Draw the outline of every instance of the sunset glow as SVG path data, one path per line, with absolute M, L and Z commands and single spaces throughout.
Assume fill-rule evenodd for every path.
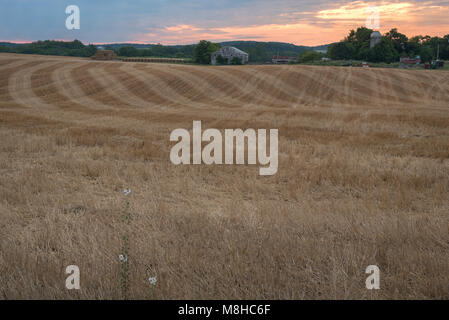
M 113 0 L 109 6 L 100 5 L 104 0 L 96 1 L 79 0 L 82 28 L 74 33 L 64 29 L 64 4 L 53 5 L 53 9 L 41 12 L 47 17 L 41 17 L 38 10 L 35 14 L 24 12 L 21 5 L 35 6 L 23 0 L 3 0 L 11 4 L 2 8 L 2 16 L 0 20 L 0 37 L 6 41 L 22 42 L 46 39 L 78 39 L 90 43 L 105 43 L 118 42 L 141 43 L 184 44 L 195 43 L 202 39 L 213 41 L 247 40 L 288 42 L 300 45 L 320 45 L 341 40 L 348 34 L 349 30 L 364 26 L 369 15 L 367 8 L 377 5 L 380 21 L 380 30 L 383 34 L 394 27 L 409 36 L 420 35 L 443 36 L 449 33 L 449 7 L 446 1 L 342 1 L 338 3 L 321 1 L 317 3 L 288 0 L 272 1 L 260 0 L 255 3 L 251 1 L 236 2 L 230 0 L 212 4 L 204 0 L 193 3 L 182 1 L 166 3 L 138 0 L 130 4 L 119 3 Z
M 400 32 L 404 33 L 410 36 L 421 34 L 437 35 L 442 36 L 449 33 L 449 25 L 446 21 L 449 14 L 449 7 L 435 5 L 434 2 L 415 3 L 407 2 L 384 2 L 380 3 L 372 2 L 354 1 L 336 8 L 332 8 L 315 12 L 298 12 L 279 14 L 283 17 L 307 16 L 307 19 L 298 19 L 298 23 L 274 24 L 264 24 L 228 26 L 213 28 L 202 28 L 198 26 L 181 24 L 168 27 L 140 36 L 138 42 L 151 41 L 152 37 L 157 37 L 159 42 L 168 44 L 191 43 L 201 39 L 207 39 L 213 41 L 249 40 L 286 42 L 305 45 L 316 45 L 338 41 L 344 38 L 350 30 L 364 25 L 369 15 L 366 9 L 372 6 L 378 6 L 380 17 L 380 32 L 386 32 L 393 28 L 398 28 Z

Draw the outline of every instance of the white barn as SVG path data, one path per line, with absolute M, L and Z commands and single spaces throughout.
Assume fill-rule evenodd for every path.
M 221 56 L 226 59 L 228 60 L 228 65 L 232 60 L 232 59 L 236 57 L 240 59 L 242 63 L 243 64 L 244 64 L 248 63 L 249 57 L 249 55 L 245 52 L 234 47 L 228 46 L 224 46 L 219 50 L 215 52 L 211 55 L 211 64 L 213 65 L 217 65 L 217 57 Z

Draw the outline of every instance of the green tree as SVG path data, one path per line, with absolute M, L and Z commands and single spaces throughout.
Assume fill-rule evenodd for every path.
M 11 49 L 7 46 L 0 46 L 0 52 L 11 52 Z
M 356 51 L 353 45 L 350 43 L 344 41 L 342 42 L 335 43 L 330 45 L 328 49 L 328 55 L 331 59 L 336 60 L 341 60 L 352 59 Z
M 84 50 L 86 55 L 84 56 L 89 57 L 94 56 L 97 51 L 97 47 L 91 44 L 87 46 Z
M 409 42 L 415 43 L 417 44 L 421 44 L 422 42 L 423 37 L 422 35 L 419 35 L 415 36 L 409 39 Z
M 204 40 L 201 40 L 196 46 L 194 49 L 194 61 L 201 64 L 210 64 L 211 62 L 211 57 L 212 53 L 220 49 L 221 45 Z
M 256 43 L 255 45 L 245 50 L 249 55 L 249 57 L 250 61 L 255 62 L 260 62 L 268 60 L 271 58 L 267 52 L 267 50 L 264 43 Z
M 128 47 L 121 47 L 118 52 L 119 57 L 120 56 L 129 57 L 137 57 L 138 55 L 138 50 L 135 48 L 131 46 L 126 46 Z
M 427 46 L 422 46 L 420 49 L 419 54 L 423 63 L 429 63 L 432 61 L 433 57 L 433 51 L 431 47 Z
M 449 60 L 449 34 L 443 37 L 443 43 L 445 44 L 443 49 L 441 49 L 440 54 L 441 59 L 448 60 Z
M 75 40 L 71 42 L 67 42 L 65 46 L 70 49 L 83 49 L 85 47 L 83 43 L 80 41 L 75 39 Z
M 421 47 L 420 41 L 420 36 L 416 36 L 418 37 L 411 38 L 406 44 L 406 54 L 410 57 L 414 57 L 419 54 Z
M 356 52 L 363 48 L 369 48 L 370 44 L 371 35 L 373 31 L 374 30 L 364 27 L 360 27 L 356 29 L 358 30 L 351 30 L 349 34 L 345 39 L 344 41 L 350 43 L 354 48 Z
M 389 39 L 385 37 L 383 37 L 380 43 L 378 43 L 375 47 L 371 49 L 368 55 L 368 60 L 372 62 L 382 62 L 391 63 L 398 60 L 398 54 L 393 45 Z
M 303 52 L 299 57 L 298 61 L 302 63 L 304 63 L 316 61 L 321 59 L 321 54 L 315 51 L 305 51 L 307 52 Z
M 401 53 L 405 51 L 408 40 L 407 36 L 398 32 L 397 28 L 394 28 L 385 34 L 385 37 L 389 39 L 398 53 Z

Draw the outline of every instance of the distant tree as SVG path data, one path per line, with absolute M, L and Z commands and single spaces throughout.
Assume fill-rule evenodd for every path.
M 412 42 L 412 43 L 421 44 L 422 42 L 423 36 L 421 35 L 416 35 L 418 36 L 414 36 L 409 39 L 409 43 Z
M 424 36 L 421 38 L 421 44 L 426 44 L 430 41 L 431 37 L 428 35 Z
M 139 56 L 146 57 L 148 57 L 153 56 L 153 52 L 150 48 L 146 48 L 144 49 L 140 49 L 139 52 Z
M 422 46 L 419 51 L 419 54 L 423 63 L 429 63 L 432 61 L 433 57 L 433 51 L 431 47 L 429 46 Z
M 83 43 L 80 41 L 75 39 L 75 40 L 71 42 L 67 42 L 66 45 L 67 48 L 72 49 L 83 49 L 85 47 Z
M 449 34 L 443 37 L 444 48 L 441 49 L 440 54 L 441 59 L 448 60 L 449 60 Z
M 7 51 L 15 53 L 32 54 L 51 55 L 70 56 L 89 57 L 95 54 L 97 49 L 94 45 L 85 46 L 81 41 L 77 40 L 70 42 L 58 41 L 46 40 L 44 41 L 39 41 L 31 43 L 16 45 L 7 49 L 2 49 L 2 51 Z
M 94 45 L 91 44 L 87 46 L 84 51 L 85 51 L 85 55 L 86 57 L 90 57 L 94 55 L 97 51 L 97 47 Z
M 343 41 L 349 43 L 353 47 L 353 51 L 351 55 L 348 59 L 357 59 L 362 60 L 366 59 L 370 46 L 371 35 L 374 30 L 364 27 L 360 27 L 355 30 L 351 30 L 349 34 Z
M 369 44 L 371 35 L 373 31 L 374 30 L 364 27 L 360 27 L 356 29 L 358 30 L 351 30 L 349 34 L 346 38 L 345 41 L 349 42 L 354 44 L 355 47 L 361 47 L 365 44 Z
M 363 46 L 365 47 L 360 48 L 358 52 L 356 54 L 356 59 L 359 60 L 363 60 L 365 61 L 369 59 L 370 51 L 371 49 L 368 45 L 367 47 Z
M 402 52 L 406 51 L 406 47 L 408 42 L 408 37 L 405 35 L 398 32 L 397 28 L 394 28 L 385 34 L 385 37 L 389 39 L 398 53 L 402 53 Z
M 418 38 L 414 39 L 412 37 L 406 44 L 406 55 L 413 57 L 417 55 L 419 55 L 419 53 L 421 46 L 420 41 Z M 405 53 L 401 54 L 404 55 L 404 54 Z
M 430 38 L 429 43 L 433 50 L 433 55 L 435 59 L 437 58 L 438 48 L 439 50 L 439 59 L 449 59 L 449 35 L 447 35 L 442 38 L 436 37 Z
M 368 55 L 368 60 L 372 62 L 382 62 L 391 63 L 397 61 L 399 57 L 398 54 L 393 45 L 389 39 L 385 37 L 383 37 L 380 43 L 378 43 L 375 47 L 371 49 Z
M 345 42 L 341 42 L 335 43 L 330 45 L 328 49 L 328 55 L 331 59 L 336 60 L 342 60 L 351 59 L 353 58 L 356 51 L 354 47 L 351 43 Z
M 303 52 L 299 57 L 298 61 L 302 63 L 312 62 L 318 60 L 320 60 L 322 56 L 321 55 L 321 54 L 315 51 L 305 51 L 307 52 Z
M 245 52 L 249 54 L 249 59 L 253 62 L 262 62 L 270 59 L 269 53 L 268 53 L 264 43 L 257 43 L 253 45 L 255 46 L 250 47 L 245 50 Z
M 127 46 L 125 47 L 121 47 L 118 52 L 119 57 L 120 56 L 129 57 L 137 57 L 138 55 L 138 50 L 135 48 L 131 46 Z
M 361 27 L 356 30 L 351 30 L 348 35 L 343 41 L 333 44 L 328 47 L 328 56 L 332 59 L 338 60 L 347 59 L 365 60 L 373 62 L 383 62 L 390 63 L 396 61 L 402 56 L 406 56 L 413 57 L 419 54 L 423 61 L 427 62 L 437 58 L 439 50 L 439 59 L 449 59 L 449 34 L 444 37 L 435 37 L 418 35 L 410 38 L 400 32 L 395 28 L 384 34 L 381 41 L 374 48 L 370 48 L 370 40 L 372 29 Z
M 194 49 L 194 61 L 201 64 L 210 64 L 211 62 L 211 57 L 212 53 L 220 49 L 221 45 L 204 40 L 201 40 L 196 46 Z

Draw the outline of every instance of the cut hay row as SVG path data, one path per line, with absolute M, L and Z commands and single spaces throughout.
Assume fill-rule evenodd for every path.
M 181 63 L 179 64 L 185 63 L 189 63 L 190 61 L 186 59 L 168 58 L 121 58 L 121 61 L 126 62 L 133 62 L 152 63 Z

